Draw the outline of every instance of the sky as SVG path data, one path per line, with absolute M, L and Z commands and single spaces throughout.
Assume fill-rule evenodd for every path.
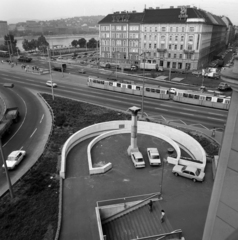
M 171 6 L 177 6 L 186 5 L 195 6 L 217 15 L 224 15 L 228 17 L 234 25 L 238 25 L 238 0 L 185 0 L 181 1 L 175 0 L 168 0 L 164 1 L 158 0 L 0 0 L 0 20 L 8 21 L 8 23 L 15 23 L 28 20 L 48 20 L 80 16 L 90 16 L 101 15 L 105 16 L 108 14 L 118 11 L 133 11 L 142 12 L 146 5 L 146 8 L 153 7 L 168 8 Z

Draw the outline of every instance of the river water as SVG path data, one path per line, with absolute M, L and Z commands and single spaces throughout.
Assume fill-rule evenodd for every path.
M 45 36 L 45 37 L 51 48 L 56 45 L 61 45 L 65 47 L 66 46 L 70 46 L 72 41 L 74 40 L 78 40 L 82 38 L 85 38 L 87 42 L 88 41 L 92 38 L 96 39 L 97 40 L 99 39 L 98 35 L 93 34 L 87 35 L 83 35 L 84 34 L 80 35 L 74 35 L 64 36 L 66 35 L 60 36 Z M 28 36 L 26 37 L 15 37 L 15 38 L 17 41 L 17 47 L 21 50 L 19 51 L 24 51 L 23 46 L 22 48 L 22 43 L 24 39 L 27 39 L 29 41 L 32 39 L 38 39 L 38 36 Z

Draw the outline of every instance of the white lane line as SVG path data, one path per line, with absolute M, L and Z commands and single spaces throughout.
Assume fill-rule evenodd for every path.
M 31 135 L 30 138 L 33 136 L 37 129 L 37 127 Z
M 10 80 L 12 80 L 12 78 L 8 78 L 4 77 L 3 79 Z
M 224 114 L 221 114 L 208 112 L 208 114 L 212 115 L 225 116 Z
M 208 117 L 205 118 L 210 119 L 218 121 L 224 122 L 224 120 L 216 118 Z
M 41 119 L 40 122 L 41 123 L 42 122 L 44 118 L 44 114 L 43 114 Z
M 169 110 L 161 108 L 155 108 L 156 110 L 169 111 Z
M 181 108 L 184 110 L 193 111 L 194 112 L 198 112 L 198 110 L 191 109 L 185 108 Z
M 187 113 L 179 112 L 179 113 L 183 115 L 187 115 L 194 116 L 194 114 Z

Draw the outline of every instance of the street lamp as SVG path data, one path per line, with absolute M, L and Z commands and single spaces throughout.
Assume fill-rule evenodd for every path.
M 49 47 L 47 47 L 48 52 L 49 64 L 50 75 L 51 83 L 52 97 L 53 101 L 54 99 L 54 95 L 53 84 L 52 75 L 51 66 L 50 51 Z
M 143 82 L 142 97 L 142 109 L 141 107 L 142 110 L 141 115 L 142 113 L 142 117 L 143 119 L 144 111 L 144 93 L 145 79 L 145 54 L 150 52 L 143 52 L 140 56 L 144 55 L 144 60 L 143 58 L 144 62 L 143 75 Z
M 163 184 L 163 177 L 164 169 L 165 159 L 166 159 L 167 162 L 167 156 L 168 158 L 167 153 L 165 157 L 166 158 L 163 158 L 161 162 L 162 166 L 162 173 L 161 178 L 160 193 L 160 199 L 162 199 Z

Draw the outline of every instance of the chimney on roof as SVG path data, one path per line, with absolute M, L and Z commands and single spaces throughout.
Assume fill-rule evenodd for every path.
M 175 6 L 170 6 L 171 9 L 175 8 L 173 7 Z

